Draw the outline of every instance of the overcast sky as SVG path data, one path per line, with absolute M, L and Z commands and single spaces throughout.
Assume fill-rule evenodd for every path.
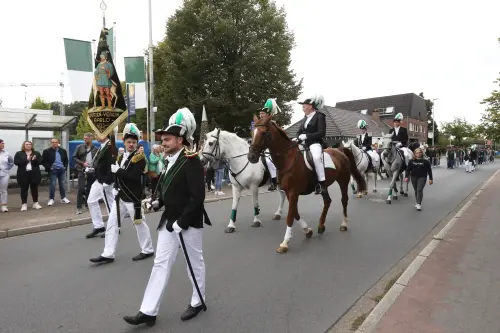
M 412 92 L 417 93 L 424 92 L 426 98 L 440 98 L 436 103 L 436 121 L 449 121 L 455 116 L 466 116 L 476 123 L 485 107 L 478 103 L 495 88 L 494 81 L 500 71 L 500 25 L 498 19 L 500 11 L 500 1 L 487 0 L 465 1 L 424 0 L 414 1 L 365 0 L 355 1 L 310 0 L 277 0 L 278 5 L 285 5 L 289 27 L 295 34 L 297 45 L 292 54 L 292 66 L 300 78 L 304 77 L 304 94 L 322 93 L 328 106 L 341 101 Z M 60 81 L 62 72 L 66 72 L 63 37 L 85 40 L 97 39 L 102 23 L 100 0 L 2 0 L 0 4 L 1 21 L 0 84 L 15 82 L 39 83 Z M 148 9 L 146 0 L 106 0 L 108 8 L 106 12 L 108 28 L 116 21 L 117 57 L 116 65 L 120 76 L 124 80 L 123 57 L 141 55 L 148 43 Z M 47 100 L 60 100 L 59 87 L 0 88 L 0 95 L 4 107 L 23 107 L 37 96 L 41 96 Z M 166 19 L 182 4 L 182 0 L 153 0 L 153 43 L 164 39 Z M 65 103 L 72 102 L 68 86 L 65 93 Z M 302 119 L 301 111 L 298 107 L 293 120 Z M 68 84 L 66 75 L 63 80 Z

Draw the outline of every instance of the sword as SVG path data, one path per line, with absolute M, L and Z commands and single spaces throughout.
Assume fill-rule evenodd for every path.
M 187 264 L 189 268 L 190 273 L 195 286 L 199 297 L 201 301 L 203 310 L 206 311 L 207 307 L 204 300 L 202 296 L 192 267 L 191 262 L 188 255 L 184 241 L 182 230 L 179 234 L 179 238 L 181 243 L 182 249 L 184 253 Z

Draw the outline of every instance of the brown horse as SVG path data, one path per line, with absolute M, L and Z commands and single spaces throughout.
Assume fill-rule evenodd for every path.
M 248 158 L 251 163 L 257 163 L 259 158 L 266 148 L 269 148 L 272 159 L 279 171 L 278 177 L 281 187 L 286 193 L 289 203 L 289 208 L 286 222 L 287 227 L 284 239 L 277 250 L 278 253 L 288 252 L 288 243 L 292 237 L 292 228 L 294 219 L 298 221 L 307 238 L 312 238 L 313 231 L 300 216 L 298 210 L 298 201 L 299 195 L 307 195 L 313 192 L 317 182 L 315 173 L 307 167 L 302 153 L 298 147 L 298 143 L 291 140 L 285 132 L 273 121 L 271 115 L 260 119 L 254 118 L 255 126 L 252 143 L 249 150 Z M 366 182 L 357 169 L 352 152 L 345 148 L 334 149 L 330 148 L 325 151 L 334 163 L 335 169 L 331 168 L 325 169 L 326 185 L 329 186 L 337 181 L 341 190 L 344 219 L 340 227 L 340 231 L 346 231 L 348 218 L 347 214 L 348 198 L 348 187 L 351 175 L 356 181 L 361 193 L 366 190 Z M 326 216 L 331 203 L 331 199 L 327 191 L 323 196 L 324 206 L 319 220 L 318 233 L 324 233 Z

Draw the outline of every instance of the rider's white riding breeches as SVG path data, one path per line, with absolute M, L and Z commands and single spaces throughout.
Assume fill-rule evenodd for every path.
M 309 146 L 313 159 L 316 173 L 317 173 L 318 181 L 325 181 L 325 172 L 323 162 L 323 150 L 322 146 L 318 143 L 314 143 Z
M 267 166 L 269 170 L 271 178 L 276 178 L 276 168 L 274 164 L 269 157 L 266 156 L 265 158 Z

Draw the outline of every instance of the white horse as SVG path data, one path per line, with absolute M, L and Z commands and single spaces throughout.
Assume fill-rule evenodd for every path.
M 354 140 L 350 140 L 347 142 L 342 141 L 343 147 L 350 149 L 353 153 L 356 165 L 359 172 L 364 176 L 367 183 L 367 187 L 365 193 L 358 193 L 354 185 L 355 181 L 351 175 L 351 187 L 354 194 L 357 194 L 357 197 L 360 198 L 364 195 L 368 195 L 369 179 L 369 175 L 373 175 L 374 185 L 373 193 L 377 193 L 377 178 L 379 173 L 380 165 L 380 157 L 378 153 L 374 151 L 370 151 L 366 152 L 361 149 L 354 144 Z M 373 168 L 369 168 L 369 160 L 367 154 L 371 157 Z M 375 173 L 374 168 L 376 171 Z
M 396 182 L 399 176 L 401 195 L 408 197 L 408 183 L 405 183 L 406 193 L 403 189 L 404 173 L 411 159 L 413 159 L 413 153 L 410 149 L 405 147 L 397 148 L 396 145 L 397 142 L 392 141 L 393 133 L 389 134 L 385 134 L 382 132 L 383 137 L 380 141 L 380 145 L 383 150 L 382 156 L 382 161 L 384 165 L 384 169 L 388 172 L 390 177 L 392 178 L 390 184 L 388 197 L 385 202 L 389 205 L 392 201 L 392 199 L 397 200 L 398 196 L 397 186 Z M 399 151 L 402 151 L 404 157 L 401 156 Z M 393 197 L 393 189 L 395 193 Z
M 225 230 L 226 233 L 231 233 L 235 231 L 235 225 L 238 205 L 243 189 L 250 189 L 252 193 L 254 212 L 254 219 L 252 227 L 260 227 L 262 223 L 259 216 L 260 211 L 258 201 L 259 188 L 265 181 L 265 168 L 263 163 L 254 164 L 250 163 L 247 156 L 249 149 L 249 145 L 247 141 L 237 136 L 236 134 L 221 130 L 217 128 L 207 134 L 204 143 L 201 159 L 203 163 L 214 160 L 228 163 L 229 169 L 229 173 L 232 185 L 233 198 L 231 215 L 228 226 Z M 280 200 L 278 209 L 274 215 L 272 220 L 280 220 L 283 212 L 283 207 L 285 199 L 285 194 L 279 190 Z

